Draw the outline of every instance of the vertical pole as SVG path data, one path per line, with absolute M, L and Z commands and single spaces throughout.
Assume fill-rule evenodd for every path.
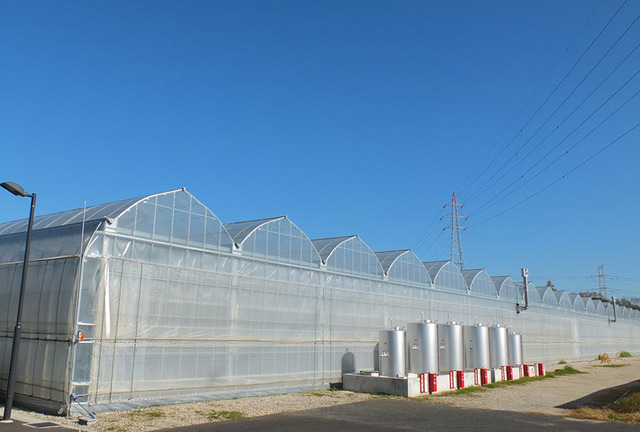
M 8 382 L 3 421 L 7 422 L 11 421 L 11 413 L 13 404 L 15 389 L 16 369 L 17 367 L 21 335 L 21 327 L 22 313 L 27 280 L 28 266 L 31 238 L 36 202 L 36 194 L 27 195 L 31 197 L 31 207 L 28 225 L 22 276 L 18 305 L 16 321 L 14 332 L 11 357 L 9 371 Z
M 529 272 L 527 268 L 522 268 L 521 270 L 523 279 L 524 289 L 524 298 L 525 304 L 523 308 L 523 310 L 527 310 L 529 306 L 528 301 L 528 282 Z

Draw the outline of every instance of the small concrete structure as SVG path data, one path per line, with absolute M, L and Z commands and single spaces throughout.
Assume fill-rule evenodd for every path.
M 364 373 L 343 374 L 343 390 L 366 393 L 394 395 L 408 397 L 414 397 L 429 394 L 429 388 L 428 377 L 425 373 L 425 382 L 421 393 L 420 377 L 416 374 L 409 373 L 407 377 L 388 377 L 380 376 L 375 373 L 370 374 Z M 436 377 L 437 389 L 434 393 L 439 393 L 456 390 L 458 389 L 457 374 L 454 372 L 453 376 L 446 374 L 441 374 Z M 489 383 L 506 380 L 507 378 L 507 368 L 504 366 L 504 379 L 502 368 L 489 369 Z M 477 383 L 476 385 L 476 371 L 464 371 L 464 387 L 476 386 L 480 384 L 479 369 Z M 513 380 L 520 378 L 524 376 L 521 372 L 521 368 L 517 367 L 512 367 Z M 535 367 L 531 366 L 532 377 L 538 374 L 534 371 Z
M 417 375 L 411 373 L 409 377 L 392 377 L 376 376 L 364 374 L 345 374 L 343 377 L 343 389 L 356 392 L 366 393 L 395 395 L 407 397 L 420 396 L 420 381 Z

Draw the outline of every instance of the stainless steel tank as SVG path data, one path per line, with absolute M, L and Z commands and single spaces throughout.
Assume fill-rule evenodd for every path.
M 465 369 L 473 369 L 490 368 L 489 335 L 489 328 L 480 324 L 475 325 L 465 326 L 463 328 L 463 332 L 465 359 Z
M 418 374 L 423 373 L 438 373 L 438 341 L 437 324 L 427 321 L 423 322 L 411 323 L 407 324 L 407 334 L 409 369 L 410 372 Z
M 523 364 L 522 345 L 522 335 L 512 332 L 508 334 L 508 364 L 511 366 L 518 366 Z
M 399 328 L 395 328 L 390 330 L 379 330 L 379 371 L 381 376 L 394 377 L 404 377 L 406 374 L 406 353 L 405 332 Z
M 440 372 L 447 372 L 457 370 L 461 371 L 464 370 L 463 351 L 462 326 L 454 322 L 437 324 L 438 331 L 439 355 L 439 368 Z
M 496 326 L 490 326 L 489 331 L 490 357 L 490 368 L 499 368 L 508 365 L 508 349 L 507 334 L 508 332 L 506 327 Z

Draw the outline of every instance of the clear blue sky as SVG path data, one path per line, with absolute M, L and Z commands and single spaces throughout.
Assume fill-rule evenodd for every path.
M 456 190 L 470 218 L 462 238 L 467 268 L 484 268 L 492 275 L 510 274 L 518 280 L 520 267 L 529 266 L 534 283 L 544 284 L 550 278 L 560 289 L 579 290 L 597 288 L 596 266 L 603 263 L 618 296 L 640 296 L 638 200 L 640 193 L 638 166 L 640 126 L 562 180 L 500 216 L 493 217 L 561 177 L 633 127 L 640 118 L 640 96 L 632 100 L 582 141 L 578 141 L 640 89 L 640 75 L 615 92 L 640 69 L 640 22 L 632 24 L 640 12 L 639 0 L 437 1 L 63 1 L 4 1 L 0 1 L 0 180 L 17 182 L 38 194 L 38 215 L 184 187 L 206 204 L 224 223 L 286 214 L 312 238 L 359 234 L 375 251 L 411 248 L 424 260 L 448 259 L 448 231 L 440 235 L 442 207 Z M 25 218 L 29 204 L 3 193 L 0 197 L 0 221 Z M 577 144 L 570 153 L 512 194 L 488 200 L 516 180 L 520 186 L 568 148 Z M 557 145 L 557 150 L 530 170 L 537 161 Z

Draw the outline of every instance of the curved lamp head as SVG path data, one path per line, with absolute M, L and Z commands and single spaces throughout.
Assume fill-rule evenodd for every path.
M 11 182 L 5 182 L 0 184 L 0 186 L 13 194 L 17 196 L 26 197 L 31 195 L 25 192 L 25 191 L 19 184 Z

